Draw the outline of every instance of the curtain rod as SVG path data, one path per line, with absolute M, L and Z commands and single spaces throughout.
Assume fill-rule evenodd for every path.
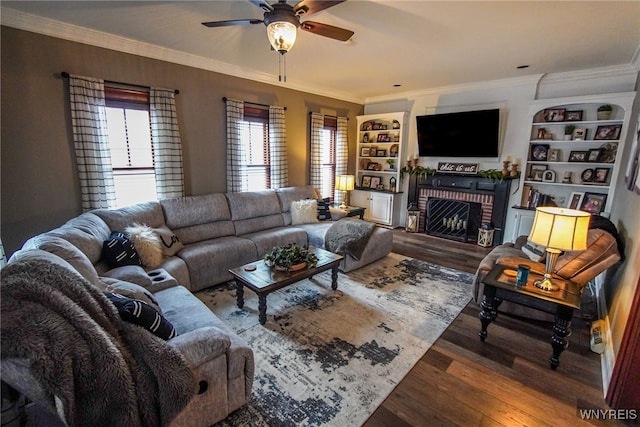
M 117 84 L 134 88 L 150 89 L 151 88 L 147 86 L 137 85 L 126 83 L 105 80 L 105 83 Z M 67 72 L 63 71 L 62 73 L 61 71 L 61 76 L 64 78 L 69 78 L 70 74 Z M 178 89 L 175 89 L 173 93 L 178 94 L 180 93 Z
M 261 107 L 265 107 L 269 109 L 270 105 L 258 103 L 253 102 L 243 101 L 245 104 L 249 104 Z M 225 104 L 228 99 L 227 97 L 223 97 L 222 99 Z M 288 107 L 283 107 L 286 112 L 287 108 Z
M 323 115 L 325 117 L 334 118 L 336 119 L 340 117 L 341 116 L 332 115 L 317 113 Z M 310 115 L 314 113 L 315 112 L 309 112 L 308 114 Z M 348 117 L 344 117 L 348 122 L 349 118 Z

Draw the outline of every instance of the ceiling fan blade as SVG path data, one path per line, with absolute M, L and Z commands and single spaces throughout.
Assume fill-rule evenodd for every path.
M 257 24 L 262 24 L 264 21 L 257 19 L 243 19 L 241 20 L 231 20 L 221 21 L 205 22 L 201 24 L 207 27 L 215 27 L 232 26 L 236 25 Z
M 347 0 L 302 0 L 294 6 L 294 10 L 296 14 L 300 16 L 312 14 L 336 5 Z
M 272 11 L 275 9 L 269 4 L 265 2 L 267 1 L 257 0 L 249 0 L 250 2 L 260 8 L 265 12 Z
M 353 31 L 329 25 L 311 21 L 306 21 L 300 24 L 300 29 L 310 32 L 314 34 L 338 40 L 343 41 L 343 42 L 348 40 L 354 35 Z

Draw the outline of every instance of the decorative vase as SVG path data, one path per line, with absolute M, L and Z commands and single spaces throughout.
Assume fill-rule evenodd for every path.
M 288 270 L 287 268 L 283 266 L 275 265 L 274 268 L 277 271 L 290 271 L 288 272 L 298 271 L 303 269 L 307 267 L 307 262 L 303 262 L 301 263 L 296 264 L 292 265 Z

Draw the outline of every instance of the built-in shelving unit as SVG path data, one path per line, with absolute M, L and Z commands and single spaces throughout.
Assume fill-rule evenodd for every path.
M 351 194 L 351 204 L 366 208 L 365 219 L 387 226 L 394 227 L 399 223 L 401 204 L 400 177 L 400 171 L 403 166 L 402 160 L 406 145 L 406 121 L 407 114 L 403 112 L 389 113 L 358 116 L 358 137 L 355 169 L 356 173 L 356 189 Z
M 555 204 L 562 207 L 571 207 L 605 214 L 610 211 L 615 195 L 615 183 L 622 166 L 621 157 L 630 120 L 631 107 L 636 92 L 539 100 L 533 102 L 530 108 L 531 131 L 527 156 L 521 177 L 523 190 L 520 207 L 531 208 L 542 205 Z M 598 111 L 603 104 L 611 106 L 610 117 L 602 118 Z

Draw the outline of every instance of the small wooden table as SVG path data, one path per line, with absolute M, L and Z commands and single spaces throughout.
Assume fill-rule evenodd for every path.
M 482 325 L 479 337 L 484 342 L 487 336 L 487 326 L 496 319 L 499 305 L 505 300 L 543 311 L 556 314 L 551 341 L 553 353 L 549 361 L 551 369 L 555 370 L 559 364 L 560 353 L 568 346 L 567 338 L 571 332 L 570 328 L 574 309 L 580 309 L 581 299 L 579 286 L 574 282 L 554 277 L 552 281 L 560 286 L 558 291 L 546 291 L 534 286 L 533 282 L 543 277 L 530 272 L 527 284 L 519 287 L 515 283 L 516 279 L 514 275 L 505 274 L 505 270 L 514 270 L 497 263 L 482 281 L 484 285 L 484 296 L 481 306 L 482 310 L 479 315 Z
M 236 282 L 237 302 L 237 306 L 241 309 L 244 305 L 244 286 L 248 287 L 258 295 L 259 320 L 261 325 L 266 322 L 267 296 L 271 292 L 275 291 L 329 269 L 332 269 L 332 289 L 336 290 L 338 285 L 337 281 L 338 273 L 338 268 L 343 256 L 319 248 L 309 247 L 310 250 L 313 250 L 318 259 L 316 267 L 303 269 L 295 272 L 277 271 L 271 268 L 262 260 L 260 260 L 229 270 Z M 254 266 L 255 270 L 250 270 L 250 266 Z
M 331 209 L 335 209 L 340 211 L 345 212 L 347 217 L 359 217 L 360 219 L 364 219 L 364 215 L 365 211 L 366 208 L 353 206 L 347 206 L 347 207 L 343 209 L 338 206 L 331 206 Z

